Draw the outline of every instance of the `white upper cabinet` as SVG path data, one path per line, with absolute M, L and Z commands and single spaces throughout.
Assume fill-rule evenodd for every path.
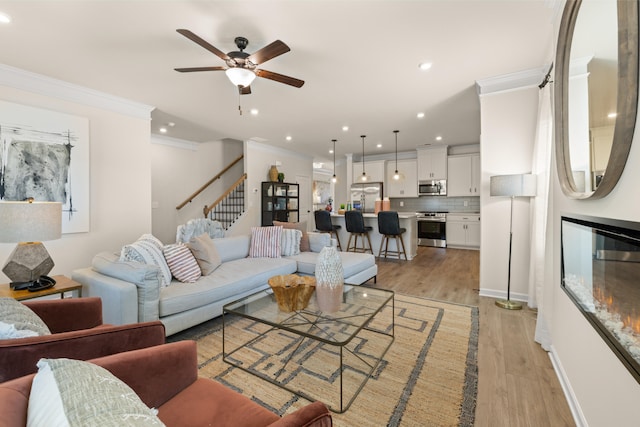
M 448 156 L 448 169 L 447 196 L 451 197 L 470 196 L 480 196 L 480 158 L 479 154 Z
M 365 159 L 364 169 L 369 178 L 368 181 L 371 182 L 385 182 L 385 160 L 367 161 Z M 362 162 L 353 162 L 353 182 L 355 183 L 362 182 L 361 179 L 363 171 L 363 166 Z
M 418 179 L 419 181 L 428 180 L 447 180 L 447 146 L 438 146 L 440 147 L 420 148 L 417 149 L 417 165 Z
M 388 160 L 386 163 L 386 177 L 384 191 L 384 196 L 392 198 L 413 197 L 418 197 L 417 172 L 417 159 L 405 159 L 403 160 L 398 160 L 397 163 L 398 172 L 405 177 L 401 180 L 394 180 L 393 178 L 396 168 L 396 164 L 395 160 Z

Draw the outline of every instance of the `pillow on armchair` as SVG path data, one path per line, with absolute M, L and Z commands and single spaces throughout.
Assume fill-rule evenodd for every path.
M 46 324 L 29 308 L 13 298 L 0 298 L 0 339 L 7 339 L 22 338 L 32 336 L 37 336 L 52 335 Z

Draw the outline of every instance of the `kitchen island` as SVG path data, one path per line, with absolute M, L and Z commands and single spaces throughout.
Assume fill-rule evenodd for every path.
M 412 259 L 417 255 L 417 218 L 415 213 L 403 212 L 398 212 L 400 227 L 407 230 L 402 234 L 408 261 Z M 374 229 L 369 232 L 373 252 L 375 256 L 379 256 L 380 247 L 383 237 L 378 231 L 378 219 L 376 214 L 372 213 L 364 213 L 363 215 L 365 226 L 370 226 Z M 346 250 L 350 232 L 347 233 L 344 215 L 338 214 L 331 214 L 331 220 L 334 225 L 342 226 L 338 233 L 343 250 Z M 396 238 L 389 238 L 389 251 L 396 251 Z M 387 258 L 391 259 L 395 258 L 395 254 L 393 255 L 389 254 Z

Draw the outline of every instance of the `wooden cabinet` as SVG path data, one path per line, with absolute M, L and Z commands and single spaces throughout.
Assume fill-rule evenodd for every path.
M 421 148 L 417 149 L 417 166 L 418 180 L 447 180 L 447 146 L 439 146 L 441 147 Z
M 480 158 L 479 154 L 448 156 L 448 169 L 447 196 L 451 197 L 468 196 L 480 196 Z
M 447 247 L 454 247 L 478 249 L 480 246 L 480 215 L 476 214 L 447 214 L 446 221 L 446 233 Z
M 299 185 L 291 183 L 267 182 L 262 182 L 261 189 L 261 226 L 269 226 L 273 225 L 273 221 L 290 222 L 299 222 Z
M 390 160 L 386 162 L 386 177 L 384 189 L 385 195 L 383 196 L 392 198 L 413 197 L 418 197 L 417 160 L 413 159 L 397 160 L 397 167 L 400 174 L 404 175 L 404 179 L 397 181 L 393 179 L 396 168 L 396 164 L 395 160 Z
M 385 160 L 378 160 L 376 161 L 365 161 L 364 168 L 366 173 L 369 177 L 369 182 L 385 182 Z M 353 183 L 362 182 L 360 178 L 361 178 L 363 171 L 363 166 L 362 162 L 354 162 L 353 165 Z

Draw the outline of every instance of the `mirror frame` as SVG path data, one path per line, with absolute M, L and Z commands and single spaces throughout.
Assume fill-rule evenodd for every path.
M 595 191 L 588 193 L 578 191 L 573 177 L 569 155 L 568 114 L 568 90 L 571 43 L 576 22 L 582 0 L 567 0 L 560 25 L 556 54 L 555 87 L 555 150 L 557 170 L 561 188 L 566 196 L 573 199 L 599 199 L 609 194 L 617 184 L 624 169 L 631 146 L 636 122 L 638 97 L 638 1 L 617 0 L 618 17 L 618 68 L 617 113 L 611 152 L 605 173 L 600 184 Z

